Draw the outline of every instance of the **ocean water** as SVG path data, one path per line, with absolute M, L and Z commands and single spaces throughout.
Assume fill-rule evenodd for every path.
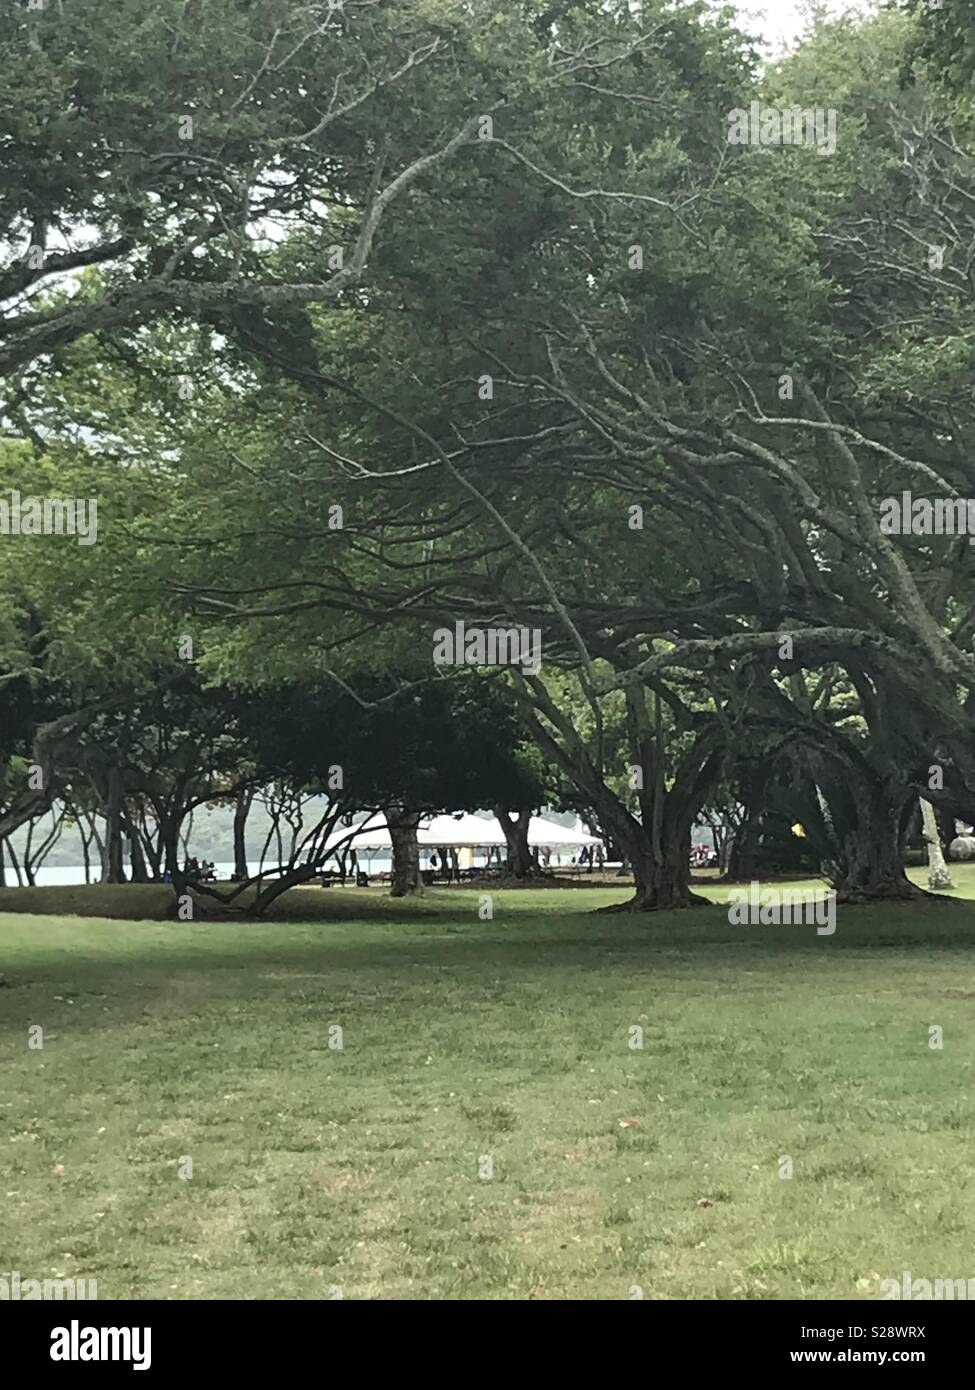
M 41 867 L 35 875 L 38 886 L 56 886 L 84 884 L 85 880 L 84 865 L 68 866 Z M 232 862 L 217 862 L 215 867 L 218 878 L 225 881 L 229 879 L 234 867 Z M 384 863 L 380 863 L 382 856 L 377 854 L 373 859 L 372 871 L 377 873 L 389 869 L 389 860 L 387 855 Z M 16 885 L 16 876 L 8 864 L 7 871 L 7 886 Z M 100 865 L 92 864 L 92 882 L 98 882 L 100 873 Z M 260 867 L 255 861 L 248 864 L 251 873 L 256 873 Z M 366 872 L 370 872 L 364 856 L 360 854 L 360 860 Z
M 42 866 L 35 875 L 38 886 L 82 885 L 85 881 L 84 865 L 70 866 Z M 372 874 L 389 873 L 391 866 L 389 851 L 377 851 L 372 854 L 359 850 L 359 866 L 362 871 Z M 227 881 L 234 870 L 232 862 L 218 862 L 215 866 L 218 880 Z M 553 867 L 559 864 L 569 864 L 573 854 L 567 850 L 558 855 L 553 853 L 551 861 Z M 16 886 L 16 876 L 8 864 L 6 881 L 8 886 Z M 421 851 L 420 860 L 422 869 L 429 868 L 429 851 Z M 101 867 L 94 862 L 91 870 L 93 882 L 98 882 Z M 475 857 L 475 864 L 480 867 L 485 861 L 485 855 L 479 852 Z M 255 861 L 251 861 L 248 866 L 251 873 L 257 873 L 260 865 Z

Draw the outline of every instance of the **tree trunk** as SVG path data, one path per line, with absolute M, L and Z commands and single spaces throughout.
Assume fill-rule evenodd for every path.
M 17 886 L 21 887 L 24 886 L 19 860 L 12 842 L 8 839 L 6 843 L 11 865 L 13 867 L 16 878 Z
M 147 867 L 151 874 L 152 881 L 160 881 L 163 876 L 163 846 L 157 835 L 155 840 L 146 827 L 140 831 L 141 844 Z
M 901 822 L 901 807 L 885 799 L 879 786 L 868 789 L 855 782 L 848 787 L 856 806 L 856 824 L 843 835 L 838 863 L 826 866 L 827 875 L 837 894 L 837 902 L 858 903 L 877 901 L 908 901 L 926 896 L 906 876 L 903 865 Z
M 408 813 L 402 808 L 387 808 L 386 816 L 392 844 L 392 880 L 390 896 L 395 897 L 423 895 L 423 887 L 420 865 L 417 831 L 420 817 L 419 813 Z
M 32 856 L 32 845 L 35 821 L 31 820 L 28 825 L 28 831 L 23 853 L 23 871 L 27 886 L 32 887 L 36 886 Z
M 257 892 L 249 910 L 255 915 L 263 916 L 274 901 L 291 888 L 309 881 L 322 871 L 320 865 L 304 863 L 291 868 Z
M 530 678 L 531 698 L 518 697 L 524 723 L 540 748 L 571 780 L 581 803 L 592 808 L 607 837 L 616 842 L 632 866 L 636 890 L 630 901 L 597 911 L 651 911 L 711 904 L 690 891 L 690 839 L 693 822 L 719 781 L 725 760 L 724 732 L 715 725 L 702 731 L 682 754 L 668 777 L 667 740 L 661 700 L 642 687 L 628 686 L 625 692 L 629 762 L 642 772 L 636 789 L 639 811 L 637 815 L 606 782 L 600 768 L 570 722 L 552 702 L 540 681 Z
M 25 868 L 30 886 L 36 885 L 36 874 L 42 867 L 48 855 L 61 838 L 67 814 L 67 807 L 62 807 L 59 815 L 52 809 L 52 827 L 43 837 L 39 846 L 34 850 L 33 843 L 34 822 L 31 823 L 27 849 L 25 853 Z
M 235 807 L 233 823 L 234 875 L 239 881 L 248 877 L 248 867 L 246 849 L 246 823 L 254 795 L 252 790 L 238 793 Z
M 954 886 L 944 858 L 934 807 L 924 798 L 919 798 L 924 838 L 927 844 L 928 866 L 928 886 L 931 890 L 938 891 L 952 890 Z
M 184 861 L 181 855 L 181 842 L 180 831 L 182 817 L 168 813 L 161 815 L 157 814 L 163 862 L 170 875 L 174 894 L 177 899 L 186 893 L 188 881 L 182 867 Z
M 726 854 L 726 877 L 733 882 L 749 882 L 758 875 L 758 854 L 760 845 L 761 822 L 758 807 L 748 806 L 742 822 L 735 833 Z
M 767 804 L 771 770 L 768 766 L 749 765 L 742 772 L 739 784 L 741 814 L 737 826 L 733 826 L 725 852 L 725 878 L 735 882 L 748 882 L 759 876 L 758 867 L 761 833 L 761 812 Z
M 138 850 L 136 858 L 141 855 L 148 881 L 157 882 L 163 878 L 163 848 L 158 826 L 153 815 L 152 830 L 150 828 L 146 804 L 140 800 L 129 806 L 129 820 L 131 831 L 138 839 Z
M 934 808 L 937 828 L 942 846 L 948 846 L 958 833 L 956 826 L 956 821 L 952 810 L 943 806 L 935 805 Z
M 669 829 L 665 826 L 656 849 L 649 836 L 633 837 L 626 847 L 626 856 L 631 863 L 635 887 L 634 897 L 626 902 L 600 910 L 605 912 L 622 911 L 650 912 L 712 905 L 709 900 L 693 892 L 690 887 L 690 827 L 678 825 Z
M 108 794 L 104 811 L 106 826 L 102 882 L 117 883 L 125 882 L 122 830 L 122 789 L 121 776 L 117 768 L 110 768 L 108 778 Z
M 722 869 L 726 861 L 728 853 L 728 845 L 730 829 L 727 823 L 712 819 L 708 824 L 712 835 L 712 847 L 718 869 Z
M 529 845 L 528 836 L 532 809 L 520 809 L 512 814 L 507 808 L 499 804 L 494 807 L 494 814 L 504 834 L 507 848 L 507 872 L 516 879 L 530 878 L 537 872 L 537 865 Z
M 85 876 L 85 885 L 91 884 L 91 865 L 90 852 L 91 836 L 86 836 L 81 828 L 79 823 L 79 834 L 81 839 Z
M 105 873 L 105 860 L 104 845 L 98 830 L 97 821 L 97 815 L 93 813 L 90 820 L 91 837 L 89 841 L 94 843 L 102 873 Z
M 140 837 L 132 815 L 127 812 L 125 816 L 125 832 L 128 840 L 131 883 L 146 883 L 150 882 L 148 869 Z

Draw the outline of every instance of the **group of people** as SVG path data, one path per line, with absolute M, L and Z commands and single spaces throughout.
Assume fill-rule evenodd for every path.
M 440 854 L 435 849 L 430 855 L 428 871 L 430 877 L 429 881 L 433 881 L 434 876 L 443 876 L 449 879 L 459 876 L 459 869 L 456 863 L 450 863 L 447 850 L 441 849 Z
M 598 843 L 594 846 L 583 846 L 577 859 L 573 858 L 572 863 L 587 867 L 587 871 L 592 872 L 593 868 L 601 871 L 605 863 L 605 856 L 602 843 Z
M 183 869 L 183 874 L 188 881 L 205 882 L 216 882 L 215 864 L 205 859 L 200 861 L 196 856 L 185 858 Z
M 692 845 L 690 858 L 692 867 L 699 868 L 715 867 L 718 862 L 718 854 L 711 845 L 701 842 Z

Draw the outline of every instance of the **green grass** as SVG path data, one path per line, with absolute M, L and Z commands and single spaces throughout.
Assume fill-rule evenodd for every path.
M 96 917 L 130 921 L 165 921 L 176 918 L 173 887 L 162 884 L 93 884 L 0 888 L 0 913 Z M 268 918 L 275 920 L 376 920 L 399 921 L 404 917 L 402 900 L 390 899 L 387 889 L 377 886 L 364 890 L 303 886 L 289 891 L 273 902 Z M 432 893 L 429 900 L 410 902 L 406 910 L 413 915 L 439 915 L 442 905 Z M 228 915 L 209 899 L 199 899 L 204 912 L 213 915 Z M 247 890 L 238 901 L 246 903 L 254 897 L 253 891 Z
M 291 912 L 395 913 L 395 920 L 187 923 L 0 914 L 0 1146 L 0 1275 L 97 1277 L 101 1298 L 325 1298 L 338 1285 L 346 1298 L 622 1299 L 638 1284 L 649 1298 L 875 1297 L 878 1277 L 974 1277 L 971 1164 L 975 910 L 965 902 L 840 909 L 836 936 L 819 938 L 812 927 L 730 927 L 720 908 L 645 918 L 587 916 L 587 909 L 622 897 L 621 890 L 498 891 L 493 921 L 478 920 L 476 892 L 437 890 L 422 905 L 390 903 L 377 892 L 304 889 Z M 44 1026 L 44 1050 L 27 1049 L 28 1025 Z M 959 898 L 975 892 L 975 870 L 962 867 Z M 330 1024 L 344 1028 L 344 1051 L 328 1049 Z M 928 1049 L 929 1026 L 944 1028 L 944 1050 Z M 478 1179 L 479 1156 L 492 1156 L 494 1180 Z M 628 1049 L 630 1026 L 644 1028 L 644 1049 Z M 791 1156 L 795 1177 L 778 1177 L 779 1156 Z M 194 1161 L 189 1182 L 176 1175 L 182 1154 Z
M 267 920 L 300 921 L 397 921 L 444 917 L 459 908 L 465 914 L 472 910 L 472 898 L 485 891 L 498 892 L 482 885 L 436 889 L 415 902 L 389 898 L 388 888 L 376 883 L 367 889 L 300 887 L 283 894 L 271 907 Z M 160 884 L 96 884 L 28 887 L 0 886 L 0 913 L 96 917 L 132 921 L 165 921 L 174 918 L 173 888 Z M 632 878 L 622 879 L 619 888 L 590 889 L 581 875 L 564 886 L 509 895 L 509 909 L 534 911 L 537 903 L 545 909 L 576 912 L 625 899 L 632 894 Z M 954 890 L 941 896 L 950 899 L 975 899 L 975 864 L 951 864 Z M 694 878 L 694 891 L 717 902 L 726 902 L 730 887 L 705 873 Z M 810 896 L 823 894 L 826 884 L 820 879 L 767 880 L 774 887 L 804 890 Z M 926 887 L 926 869 L 910 868 L 907 875 L 921 887 Z M 203 902 L 204 910 L 220 915 L 212 901 Z M 249 890 L 239 900 L 245 904 L 254 894 Z

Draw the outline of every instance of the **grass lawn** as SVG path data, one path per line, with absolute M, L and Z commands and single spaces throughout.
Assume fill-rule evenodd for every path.
M 975 907 L 967 902 L 839 909 L 837 934 L 820 938 L 812 927 L 730 927 L 720 907 L 645 919 L 586 914 L 626 890 L 555 889 L 496 892 L 494 920 L 478 920 L 476 892 L 434 890 L 420 908 L 365 891 L 296 889 L 290 913 L 350 919 L 206 924 L 0 913 L 0 1148 L 0 1275 L 97 1277 L 101 1298 L 327 1298 L 333 1285 L 347 1298 L 627 1299 L 634 1284 L 649 1298 L 875 1297 L 879 1277 L 975 1277 L 975 1182 L 972 1175 Z M 975 894 L 975 869 L 953 866 L 961 900 Z M 44 1050 L 28 1049 L 28 1025 L 43 1025 Z M 944 1050 L 929 1049 L 929 1026 L 944 1028 Z M 328 1048 L 332 1024 L 344 1029 L 344 1050 Z M 627 1046 L 631 1025 L 643 1028 L 643 1050 Z M 493 1159 L 493 1179 L 478 1177 L 482 1155 Z M 181 1156 L 192 1158 L 192 1178 L 178 1178 Z M 794 1178 L 778 1176 L 783 1155 L 792 1158 Z

